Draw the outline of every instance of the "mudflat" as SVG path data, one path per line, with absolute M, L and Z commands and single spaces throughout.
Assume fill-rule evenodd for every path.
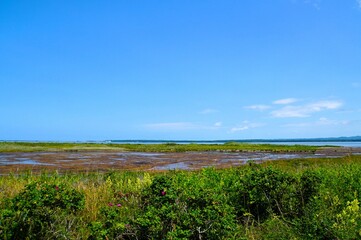
M 88 172 L 99 171 L 122 170 L 161 171 L 174 169 L 195 170 L 207 167 L 225 168 L 244 164 L 251 160 L 257 162 L 262 162 L 270 160 L 313 158 L 332 158 L 341 157 L 349 155 L 361 155 L 361 148 L 335 147 L 325 147 L 312 152 L 306 151 L 281 151 L 277 152 L 269 151 L 202 151 L 176 152 L 145 152 L 123 151 L 65 151 L 61 152 L 57 151 L 51 152 L 8 152 L 0 153 L 0 174 L 5 174 L 21 172 L 29 170 L 33 172 L 37 172 L 46 170 L 64 172 L 68 171 L 77 172 Z

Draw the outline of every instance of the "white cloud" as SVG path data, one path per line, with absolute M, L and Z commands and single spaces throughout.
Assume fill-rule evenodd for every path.
M 264 105 L 250 105 L 252 106 L 247 106 L 244 108 L 248 109 L 262 111 L 272 108 L 270 106 Z
M 312 112 L 317 112 L 326 109 L 336 109 L 342 106 L 342 102 L 340 101 L 321 101 L 307 105 Z
M 237 126 L 230 129 L 230 132 L 236 132 L 248 130 L 250 129 L 259 127 L 264 126 L 264 124 L 258 123 L 252 123 L 248 121 L 243 121 L 243 123 Z
M 231 129 L 231 132 L 235 132 L 247 130 L 249 129 L 249 126 L 245 126 L 241 127 L 235 127 Z
M 349 123 L 349 121 L 345 120 L 341 121 L 328 119 L 329 118 L 320 118 L 318 122 L 315 123 L 318 125 L 348 125 Z
M 333 126 L 348 125 L 350 122 L 346 120 L 341 121 L 337 120 L 334 120 L 322 117 L 323 118 L 319 118 L 317 121 L 313 122 L 306 122 L 289 124 L 283 125 L 286 127 L 306 127 L 323 126 Z
M 286 106 L 278 110 L 272 111 L 271 114 L 273 117 L 280 118 L 285 118 L 304 117 L 308 117 L 313 113 L 320 112 L 326 110 L 330 110 L 337 109 L 342 106 L 342 102 L 338 101 L 319 101 L 317 102 L 305 105 L 297 106 Z
M 218 112 L 218 110 L 209 108 L 205 109 L 199 112 L 199 114 L 210 114 Z
M 361 8 L 361 0 L 356 0 L 356 2 L 357 2 L 359 7 Z
M 271 114 L 273 117 L 280 118 L 300 117 L 307 117 L 309 112 L 305 107 L 297 106 L 299 107 L 293 106 L 287 106 L 283 108 L 278 110 L 272 111 Z
M 298 99 L 294 98 L 287 98 L 285 99 L 280 99 L 273 102 L 273 104 L 278 104 L 283 105 L 290 104 L 294 103 L 298 101 Z
M 213 126 L 218 128 L 222 126 L 222 122 L 217 122 L 214 124 L 215 125 Z

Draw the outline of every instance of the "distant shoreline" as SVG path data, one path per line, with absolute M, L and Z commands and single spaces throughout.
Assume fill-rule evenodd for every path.
M 243 143 L 268 143 L 291 142 L 361 142 L 361 136 L 354 136 L 350 137 L 339 137 L 317 138 L 288 138 L 266 139 L 261 138 L 257 139 L 233 139 L 199 140 L 178 140 L 156 139 L 119 139 L 97 140 L 60 140 L 24 140 L 0 140 L 0 142 L 22 142 L 45 143 L 49 142 L 64 143 L 137 143 L 141 144 L 154 143 L 177 143 L 181 144 L 194 143 L 205 144 L 203 143 L 216 144 L 222 144 L 230 142 Z
M 214 140 L 163 140 L 165 139 L 157 140 L 144 140 L 138 139 L 132 140 L 128 139 L 118 140 L 105 140 L 105 142 L 120 143 L 149 143 L 147 142 L 156 143 L 165 143 L 169 142 L 174 143 L 225 143 L 229 142 L 246 143 L 256 143 L 287 142 L 361 142 L 361 136 L 353 136 L 351 137 L 340 137 L 318 138 L 290 138 L 268 139 L 226 139 L 220 140 L 222 139 Z
M 0 143 L 22 143 L 45 144 L 51 143 L 66 144 L 113 144 L 117 145 L 130 144 L 151 145 L 162 144 L 176 144 L 185 145 L 190 144 L 211 145 L 216 144 L 221 145 L 230 143 L 247 144 L 257 144 L 292 145 L 319 146 L 328 146 L 351 147 L 361 147 L 361 136 L 357 136 L 353 137 L 345 137 L 323 138 L 305 138 L 283 139 L 240 139 L 218 140 L 138 140 L 106 140 L 68 141 L 57 141 L 29 140 L 0 140 Z

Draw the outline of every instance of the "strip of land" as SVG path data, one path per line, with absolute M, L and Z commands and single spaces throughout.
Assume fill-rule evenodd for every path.
M 81 151 L 124 151 L 147 152 L 179 152 L 202 151 L 259 151 L 282 152 L 313 152 L 321 148 L 317 146 L 293 145 L 258 144 L 238 143 L 231 142 L 223 144 L 178 144 L 174 143 L 156 144 L 125 144 L 79 143 L 69 143 L 47 142 L 0 142 L 0 152 L 42 152 Z

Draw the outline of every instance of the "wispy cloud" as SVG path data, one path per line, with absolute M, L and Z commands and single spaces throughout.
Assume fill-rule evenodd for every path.
M 287 124 L 283 126 L 288 127 L 306 127 L 323 126 L 332 126 L 347 125 L 351 122 L 346 120 L 339 121 L 341 120 L 334 120 L 326 118 L 322 117 L 324 118 L 317 119 L 319 120 L 312 122 L 306 122 Z
M 205 109 L 199 112 L 199 114 L 210 114 L 218 112 L 218 110 L 210 108 L 206 108 L 208 109 Z
M 360 8 L 361 8 L 361 0 L 356 0 L 357 3 Z
M 321 118 L 315 123 L 318 125 L 347 125 L 351 122 L 347 120 L 338 121 L 340 120 L 334 120 L 326 118 Z
M 235 127 L 231 129 L 231 132 L 237 132 L 247 130 L 251 127 L 248 126 L 238 126 L 240 127 Z
M 212 125 L 206 125 L 198 124 L 190 122 L 170 122 L 166 123 L 155 123 L 145 124 L 144 127 L 149 130 L 158 131 L 180 131 L 199 130 L 216 130 L 222 127 L 222 122 L 217 122 Z
M 273 100 L 273 104 L 278 104 L 282 105 L 291 104 L 296 102 L 299 101 L 298 99 L 294 98 L 284 98 L 286 99 L 281 99 L 274 101 Z
M 258 123 L 254 123 L 247 121 L 243 121 L 242 124 L 241 124 L 230 129 L 230 132 L 235 133 L 233 132 L 238 132 L 248 130 L 250 129 L 259 127 L 264 126 L 264 124 Z
M 248 109 L 260 111 L 263 111 L 271 108 L 270 106 L 266 105 L 250 105 L 252 106 L 247 106 L 244 108 Z
M 287 118 L 304 117 L 308 117 L 313 113 L 320 112 L 326 110 L 338 109 L 342 106 L 342 102 L 338 101 L 319 101 L 317 102 L 305 105 L 295 106 L 286 106 L 278 110 L 272 111 L 271 114 L 273 117 L 280 118 Z
M 217 122 L 214 124 L 214 128 L 215 127 L 217 128 L 222 127 L 222 122 Z

